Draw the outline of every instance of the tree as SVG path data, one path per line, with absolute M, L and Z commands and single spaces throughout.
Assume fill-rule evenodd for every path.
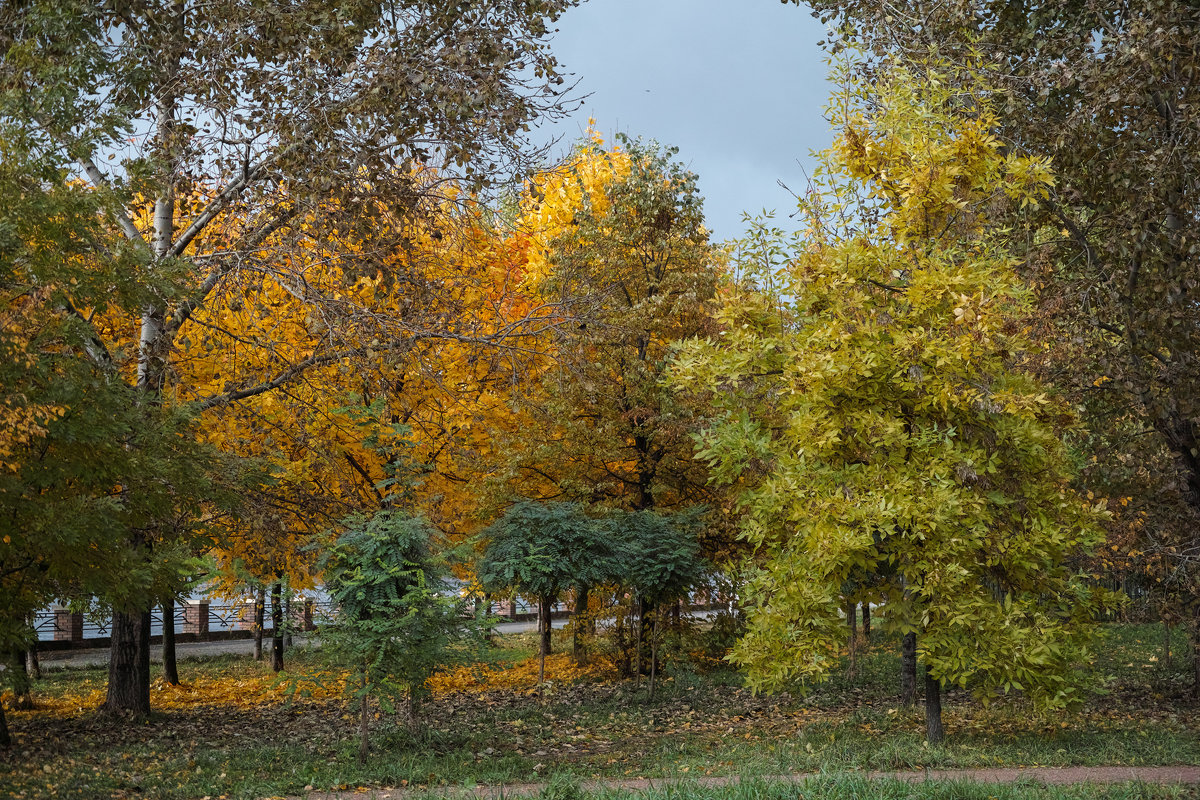
M 353 519 L 327 554 L 324 564 L 325 584 L 339 612 L 335 621 L 322 629 L 322 649 L 331 660 L 356 672 L 359 681 L 347 681 L 347 690 L 358 699 L 360 714 L 360 761 L 365 761 L 369 748 L 370 700 L 375 697 L 389 712 L 400 697 L 407 701 L 409 727 L 417 726 L 419 703 L 426 693 L 425 682 L 436 668 L 446 662 L 448 646 L 476 632 L 466 614 L 465 603 L 445 580 L 445 566 L 433 557 L 430 544 L 435 533 L 422 519 L 405 516 L 396 511 L 382 510 L 368 518 Z
M 444 339 L 490 341 L 496 337 L 472 329 L 470 318 L 386 314 L 361 306 L 358 277 L 378 274 L 376 254 L 403 248 L 396 238 L 369 253 L 342 246 L 377 227 L 381 214 L 409 218 L 449 174 L 479 184 L 519 159 L 524 132 L 540 111 L 556 108 L 557 65 L 543 42 L 549 25 L 572 1 L 475 3 L 332 3 L 316 0 L 286 6 L 258 2 L 97 4 L 84 1 L 37 0 L 0 7 L 0 121 L 26 135 L 36 153 L 73 165 L 105 203 L 111 233 L 88 243 L 96 261 L 120 263 L 119 280 L 142 289 L 142 304 L 124 333 L 136 331 L 129 376 L 147 407 L 177 397 L 209 410 L 277 389 L 317 366 L 341 363 L 381 348 L 402 354 L 418 343 Z M 200 319 L 211 305 L 267 303 L 281 291 L 300 298 L 318 321 L 301 347 L 280 350 L 261 340 L 246 341 Z M 146 615 L 144 606 L 116 611 L 108 707 L 147 713 Z M 237 355 L 216 393 L 195 395 L 178 385 L 174 362 L 190 337 Z M 349 259 L 332 288 L 311 283 L 332 253 Z M 130 531 L 130 544 L 152 559 L 153 530 Z M 167 276 L 175 282 L 172 291 L 153 290 Z M 433 180 L 421 168 L 440 168 Z
M 137 287 L 122 278 L 128 263 L 118 257 L 100 266 L 84 259 L 93 243 L 104 236 L 105 199 L 70 181 L 54 159 L 33 153 L 19 132 L 0 130 L 0 190 L 7 199 L 0 211 L 0 457 L 0 488 L 5 512 L 0 521 L 0 653 L 23 647 L 31 633 L 26 620 L 52 599 L 84 601 L 96 596 L 117 607 L 149 603 L 177 563 L 177 551 L 164 552 L 164 570 L 151 570 L 128 544 L 129 531 L 178 525 L 181 537 L 204 536 L 194 523 L 202 499 L 220 500 L 222 492 L 212 483 L 217 464 L 211 450 L 195 443 L 193 420 L 170 409 L 144 407 L 128 384 L 112 378 L 109 366 L 117 357 L 92 334 L 87 317 L 111 308 L 137 309 L 150 290 L 170 292 L 166 279 Z
M 705 503 L 720 506 L 703 465 L 695 460 L 692 437 L 705 412 L 697 399 L 667 386 L 664 380 L 672 348 L 687 338 L 712 332 L 710 307 L 722 267 L 722 253 L 709 244 L 696 177 L 674 160 L 675 150 L 621 136 L 617 145 L 608 146 L 594 133 L 580 145 L 565 168 L 536 177 L 523 204 L 519 229 L 528 239 L 527 284 L 540 302 L 563 309 L 566 320 L 540 337 L 544 357 L 536 361 L 512 396 L 513 418 L 501 430 L 493 466 L 493 489 L 500 495 L 577 501 L 596 508 L 671 511 Z M 705 551 L 715 556 L 732 551 L 728 528 L 716 514 L 703 531 Z M 544 433 L 529 437 L 530 428 Z
M 697 534 L 701 526 L 700 514 L 698 510 L 673 515 L 649 511 L 617 512 L 607 517 L 606 522 L 613 528 L 612 537 L 618 542 L 621 554 L 620 565 L 614 576 L 622 584 L 630 587 L 636 597 L 641 624 L 638 630 L 646 630 L 645 619 L 652 619 L 650 630 L 650 677 L 648 695 L 652 701 L 655 692 L 658 661 L 658 645 L 661 612 L 665 605 L 686 596 L 689 589 L 699 581 L 705 562 L 700 558 Z M 638 663 L 634 673 L 640 675 L 641 667 Z M 638 658 L 640 662 L 642 649 L 638 646 Z
M 481 584 L 488 592 L 511 591 L 535 597 L 539 608 L 539 685 L 544 682 L 545 658 L 550 651 L 551 629 L 551 609 L 562 591 L 570 587 L 590 586 L 609 579 L 614 570 L 612 543 L 600 525 L 585 514 L 577 504 L 561 502 L 543 503 L 528 500 L 517 502 L 480 534 L 487 544 L 476 565 L 476 573 Z
M 814 0 L 809 5 L 840 30 L 839 41 L 863 46 L 873 57 L 872 68 L 910 65 L 932 52 L 951 62 L 980 59 L 989 81 L 1006 92 L 996 118 L 997 134 L 1016 153 L 1052 158 L 1059 182 L 1029 218 L 1039 228 L 1027 278 L 1039 291 L 1046 340 L 1061 343 L 1046 352 L 1044 371 L 1085 405 L 1092 462 L 1084 476 L 1088 487 L 1133 501 L 1120 508 L 1114 542 L 1178 601 L 1178 612 L 1192 617 L 1196 692 L 1200 692 L 1200 486 L 1200 339 L 1200 311 L 1192 300 L 1200 266 L 1195 245 L 1200 142 L 1200 12 L 1194 4 L 1172 0 L 1038 4 L 982 2 L 908 4 L 899 14 L 894 6 L 854 0 Z
M 924 665 L 929 740 L 941 740 L 940 686 L 968 686 L 985 698 L 1017 688 L 1041 705 L 1058 708 L 1081 700 L 1078 666 L 1086 661 L 1098 597 L 1068 565 L 1068 558 L 1100 542 L 1099 513 L 1070 489 L 1070 462 L 1059 431 L 1070 418 L 1069 409 L 1018 368 L 1028 347 L 1018 330 L 1026 299 L 994 221 L 1005 205 L 1038 203 L 1051 180 L 1045 160 L 1004 155 L 993 130 L 996 98 L 958 71 L 930 69 L 918 77 L 899 69 L 849 83 L 830 103 L 840 134 L 824 158 L 823 179 L 802 206 L 809 229 L 790 247 L 770 235 L 748 245 L 742 256 L 747 282 L 730 290 L 720 336 L 685 347 L 676 365 L 678 382 L 709 387 L 719 413 L 702 438 L 702 452 L 719 481 L 755 476 L 740 496 L 746 515 L 743 531 L 761 562 L 749 584 L 750 628 L 733 653 L 756 690 L 824 677 L 849 631 L 839 615 L 843 585 L 858 574 L 891 575 L 881 612 L 889 630 L 915 634 Z

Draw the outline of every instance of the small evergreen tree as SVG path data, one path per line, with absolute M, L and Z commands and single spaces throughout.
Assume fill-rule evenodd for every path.
M 537 597 L 539 609 L 539 685 L 544 681 L 545 656 L 550 652 L 550 611 L 560 592 L 571 586 L 590 586 L 608 579 L 612 572 L 613 547 L 604 527 L 584 513 L 579 505 L 572 503 L 547 503 L 521 500 L 481 533 L 488 542 L 475 570 L 481 583 L 488 592 L 512 591 Z
M 615 529 L 613 539 L 618 541 L 622 557 L 621 575 L 623 582 L 633 590 L 641 623 L 638 630 L 645 631 L 649 620 L 650 666 L 649 698 L 653 698 L 656 684 L 659 625 L 661 610 L 665 605 L 683 597 L 701 576 L 705 563 L 699 556 L 698 529 L 698 514 L 694 511 L 677 514 L 664 514 L 646 511 L 617 514 L 609 518 L 609 524 Z M 642 650 L 640 642 L 637 650 L 640 663 Z M 641 667 L 639 662 L 635 674 L 640 674 Z
M 370 699 L 375 698 L 386 711 L 394 712 L 396 700 L 406 700 L 410 728 L 416 728 L 420 702 L 426 694 L 425 682 L 435 669 L 447 661 L 450 644 L 476 634 L 478 629 L 466 615 L 465 603 L 445 580 L 445 564 L 431 554 L 430 543 L 435 533 L 426 521 L 386 509 L 367 519 L 356 519 L 330 549 L 323 567 L 326 586 L 339 611 L 336 620 L 321 631 L 322 648 L 334 661 L 357 672 L 357 682 L 347 682 L 347 690 L 358 700 L 360 715 L 360 760 L 365 760 L 369 747 Z

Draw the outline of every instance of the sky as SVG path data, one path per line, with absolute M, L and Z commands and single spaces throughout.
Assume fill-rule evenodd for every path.
M 826 147 L 832 137 L 823 113 L 829 91 L 823 54 L 816 42 L 824 38 L 824 27 L 803 7 L 772 0 L 590 0 L 562 15 L 551 46 L 562 67 L 578 81 L 577 93 L 590 95 L 570 119 L 544 130 L 564 137 L 564 147 L 583 134 L 590 116 L 607 140 L 615 130 L 679 147 L 678 159 L 698 175 L 709 227 L 715 241 L 738 236 L 743 232 L 742 212 L 776 211 L 782 221 L 796 207 L 793 197 L 778 185 L 779 180 L 801 193 L 814 164 L 809 152 Z

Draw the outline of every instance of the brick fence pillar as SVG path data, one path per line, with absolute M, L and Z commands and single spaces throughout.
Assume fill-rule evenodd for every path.
M 209 632 L 209 604 L 205 602 L 189 603 L 184 605 L 184 621 L 183 632 L 200 636 L 207 636 Z
M 55 610 L 54 641 L 69 641 L 78 644 L 83 642 L 83 613 L 60 610 Z

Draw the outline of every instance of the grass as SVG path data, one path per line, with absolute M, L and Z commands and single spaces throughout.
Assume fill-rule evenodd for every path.
M 450 674 L 426 710 L 426 726 L 415 738 L 393 716 L 376 715 L 372 753 L 364 765 L 357 764 L 356 716 L 331 687 L 288 704 L 282 686 L 262 663 L 230 655 L 181 662 L 185 688 L 154 687 L 155 714 L 146 721 L 115 720 L 92 712 L 104 696 L 105 668 L 53 670 L 35 685 L 39 710 L 8 713 L 18 746 L 0 758 L 0 796 L 19 798 L 63 797 L 252 798 L 300 794 L 308 787 L 405 786 L 417 791 L 483 784 L 552 781 L 557 793 L 579 792 L 578 780 L 645 777 L 684 780 L 710 775 L 768 776 L 802 772 L 1029 765 L 1200 764 L 1200 708 L 1183 696 L 1189 663 L 1177 656 L 1168 670 L 1161 662 L 1161 626 L 1113 626 L 1095 669 L 1104 692 L 1076 716 L 1037 716 L 1019 699 L 985 709 L 957 690 L 946 697 L 947 745 L 931 748 L 923 742 L 921 713 L 897 707 L 898 659 L 894 642 L 879 641 L 860 655 L 857 676 L 839 675 L 806 695 L 754 696 L 740 687 L 737 676 L 710 658 L 670 664 L 659 697 L 649 703 L 641 688 L 599 670 L 582 676 L 560 655 L 547 666 L 552 685 L 543 698 L 534 691 L 533 637 L 504 637 L 479 666 Z M 1178 797 L 1169 790 L 1141 788 L 1059 789 L 992 787 L 989 794 L 933 794 L 925 786 L 920 797 Z M 872 783 L 865 789 L 846 776 L 821 778 L 806 797 L 915 797 L 910 786 Z M 696 797 L 769 800 L 781 792 L 794 799 L 797 792 L 760 781 L 742 787 L 675 789 L 678 800 Z M 320 666 L 314 655 L 289 652 L 289 671 L 302 674 Z M 681 648 L 699 654 L 694 641 Z
M 1078 786 L 1048 787 L 1035 782 L 1020 782 L 1008 785 L 983 784 L 955 781 L 909 783 L 895 780 L 869 780 L 865 777 L 845 774 L 834 776 L 815 776 L 798 783 L 753 779 L 729 786 L 715 787 L 684 783 L 641 791 L 635 795 L 640 800 L 800 800 L 807 798 L 830 800 L 1142 800 L 1196 797 L 1192 791 L 1177 787 L 1163 787 L 1134 784 L 1107 786 L 1082 785 Z M 633 792 L 617 789 L 590 791 L 569 780 L 549 784 L 538 799 L 545 800 L 626 800 L 635 796 Z

